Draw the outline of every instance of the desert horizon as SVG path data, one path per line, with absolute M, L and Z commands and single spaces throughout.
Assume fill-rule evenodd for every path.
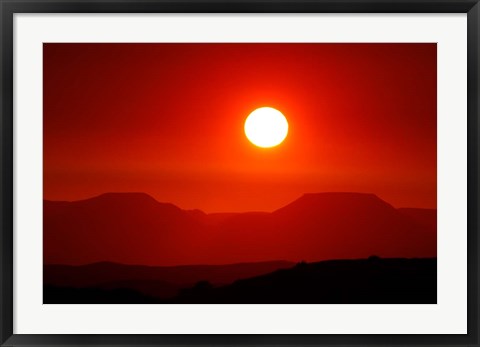
M 306 193 L 290 203 L 271 212 L 205 213 L 200 210 L 184 210 L 172 204 L 158 201 L 145 193 L 109 192 L 87 199 L 69 202 L 44 200 L 45 218 L 43 280 L 43 302 L 49 304 L 199 304 L 334 303 L 411 303 L 436 304 L 436 209 L 396 208 L 371 193 L 334 192 Z M 332 219 L 334 215 L 351 219 L 353 223 Z M 151 257 L 159 252 L 161 256 Z
M 44 247 L 44 260 L 46 264 L 81 264 L 106 261 L 128 264 L 157 265 L 227 264 L 276 260 L 280 259 L 289 261 L 364 258 L 373 255 L 395 257 L 436 256 L 436 209 L 395 208 L 373 194 L 344 192 L 329 193 L 306 193 L 290 203 L 272 212 L 205 213 L 200 210 L 184 210 L 172 204 L 157 201 L 146 193 L 107 193 L 88 199 L 70 202 L 44 201 L 45 220 Z M 356 239 L 358 245 L 345 245 L 343 238 Z M 81 245 L 84 252 L 75 253 L 74 249 Z M 62 236 L 62 230 L 69 231 Z M 89 240 L 97 240 L 93 245 Z
M 43 50 L 43 234 L 44 303 L 201 303 L 436 303 L 437 212 L 437 44 L 428 43 L 44 43 Z
M 358 194 L 371 195 L 375 196 L 398 209 L 407 209 L 430 210 L 436 210 L 436 206 L 424 206 L 406 205 L 396 206 L 387 201 L 387 200 L 372 192 L 335 191 L 328 191 L 306 192 L 297 194 L 295 198 L 286 203 L 269 210 L 248 210 L 208 211 L 200 206 L 198 206 L 191 208 L 185 208 L 176 203 L 164 199 L 160 199 L 153 195 L 142 191 L 108 191 L 87 196 L 68 199 L 54 199 L 44 198 L 43 202 L 76 202 L 94 199 L 102 196 L 111 194 L 114 195 L 145 195 L 160 203 L 172 204 L 183 210 L 197 210 L 209 214 L 218 214 L 241 213 L 270 213 L 285 206 L 290 202 L 298 199 L 305 195 L 326 194 Z

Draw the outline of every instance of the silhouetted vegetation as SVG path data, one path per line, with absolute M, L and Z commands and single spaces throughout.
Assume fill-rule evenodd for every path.
M 307 262 L 303 260 L 302 261 L 298 263 L 295 265 L 295 269 L 299 270 L 307 268 Z

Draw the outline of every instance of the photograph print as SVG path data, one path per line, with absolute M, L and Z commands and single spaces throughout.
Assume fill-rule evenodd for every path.
M 43 304 L 437 304 L 437 44 L 431 43 L 43 43 Z

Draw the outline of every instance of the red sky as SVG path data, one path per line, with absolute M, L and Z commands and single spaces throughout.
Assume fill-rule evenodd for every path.
M 436 44 L 52 44 L 44 44 L 44 198 L 51 200 L 77 200 L 109 192 L 146 192 L 162 202 L 171 202 L 184 209 L 198 208 L 207 212 L 260 210 L 271 211 L 283 206 L 305 193 L 336 191 L 371 192 L 397 207 L 436 207 Z M 251 144 L 244 135 L 243 125 L 248 113 L 261 106 L 275 107 L 285 115 L 289 123 L 289 135 L 279 147 L 262 149 Z

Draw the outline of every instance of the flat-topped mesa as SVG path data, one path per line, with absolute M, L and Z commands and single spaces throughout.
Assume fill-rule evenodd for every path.
M 160 202 L 146 193 L 140 192 L 108 192 L 90 198 L 73 201 L 54 201 L 44 200 L 44 203 L 47 207 L 52 205 L 55 206 L 86 206 L 100 208 L 124 207 L 126 208 L 130 207 L 141 208 L 159 208 L 182 211 L 181 209 L 173 204 L 169 203 Z
M 204 215 L 198 211 L 183 210 L 171 204 L 163 204 L 144 193 L 108 193 L 83 201 L 44 204 L 44 261 L 51 264 L 83 264 L 107 260 L 119 263 L 151 265 L 202 264 L 220 264 L 244 262 L 254 262 L 277 259 L 316 261 L 335 258 L 339 259 L 367 257 L 373 254 L 383 257 L 428 257 L 436 255 L 436 241 L 435 224 L 427 224 L 393 207 L 373 194 L 357 193 L 328 193 L 306 194 L 282 208 L 272 213 L 241 213 Z
M 368 193 L 338 192 L 326 192 L 324 193 L 306 193 L 296 200 L 282 208 L 275 211 L 275 213 L 286 213 L 301 210 L 307 211 L 310 210 L 326 210 L 334 208 L 336 209 L 355 210 L 361 211 L 375 209 L 390 210 L 394 210 L 393 206 L 384 201 L 374 194 Z

